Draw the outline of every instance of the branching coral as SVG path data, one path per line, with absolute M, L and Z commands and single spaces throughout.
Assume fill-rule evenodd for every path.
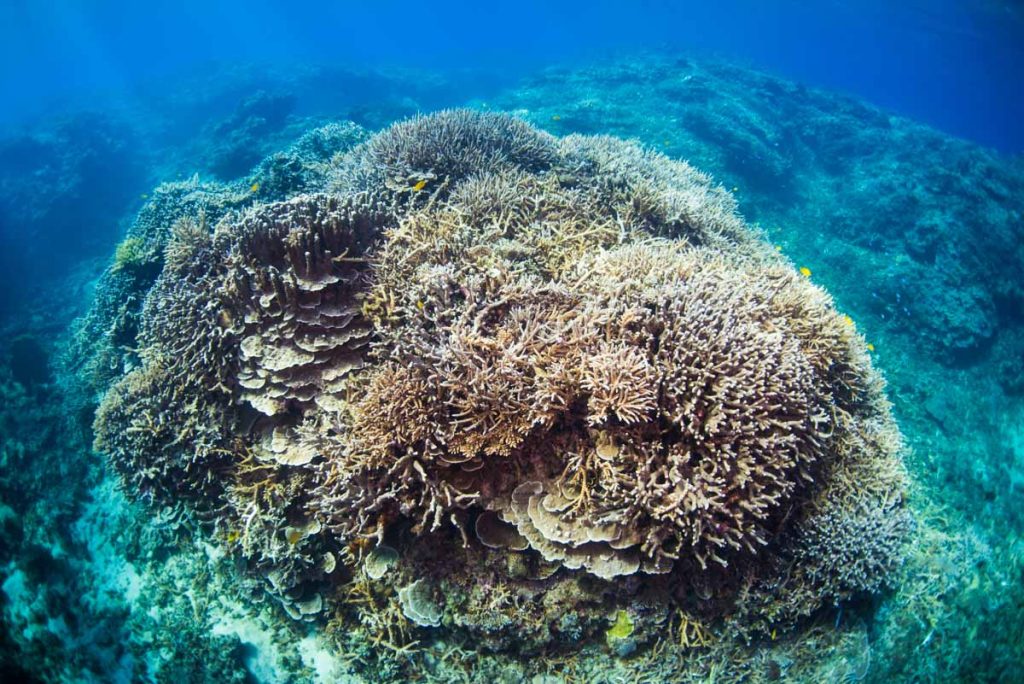
M 224 483 L 212 475 L 219 472 L 230 456 L 224 440 L 236 427 L 229 418 L 222 400 L 195 392 L 184 395 L 178 390 L 162 359 L 153 358 L 146 367 L 128 374 L 109 392 L 96 417 L 96 448 L 106 453 L 133 495 L 160 506 L 173 507 L 188 502 L 205 510 L 214 505 Z
M 827 410 L 828 388 L 818 382 L 796 336 L 788 334 L 789 321 L 771 309 L 775 293 L 801 288 L 802 284 L 782 270 L 755 264 L 738 265 L 697 252 L 667 254 L 656 273 L 671 274 L 665 281 L 641 284 L 633 295 L 629 284 L 652 279 L 651 272 L 629 274 L 632 263 L 650 261 L 650 256 L 637 258 L 636 251 L 660 248 L 643 245 L 602 257 L 617 275 L 612 283 L 595 282 L 610 289 L 607 307 L 618 307 L 629 324 L 619 335 L 648 350 L 659 398 L 657 409 L 641 425 L 606 428 L 620 448 L 608 459 L 614 463 L 637 462 L 636 474 L 627 485 L 620 477 L 604 500 L 618 501 L 636 527 L 650 519 L 656 531 L 643 542 L 650 555 L 694 557 L 703 568 L 709 560 L 727 566 L 729 554 L 755 553 L 773 537 L 788 505 L 812 478 L 813 467 L 822 460 L 832 429 Z M 821 317 L 835 315 L 824 309 L 812 312 Z
M 146 292 L 152 287 L 163 267 L 162 258 L 166 246 L 174 230 L 182 221 L 215 223 L 229 213 L 245 207 L 255 200 L 251 193 L 241 193 L 219 184 L 200 181 L 197 176 L 187 181 L 163 184 L 154 190 L 151 197 L 139 212 L 128 235 L 115 252 L 113 263 L 100 279 L 91 309 L 76 325 L 76 332 L 71 344 L 61 361 L 62 365 L 85 386 L 77 389 L 91 401 L 94 395 L 108 389 L 127 369 L 137 364 L 138 335 Z
M 394 125 L 341 160 L 332 195 L 310 195 L 258 207 L 209 228 L 183 222 L 168 247 L 162 275 L 146 299 L 141 338 L 143 364 L 109 391 L 97 422 L 98 443 L 131 486 L 162 502 L 183 499 L 221 513 L 218 523 L 238 530 L 244 555 L 266 574 L 293 613 L 320 600 L 309 584 L 325 581 L 335 558 L 354 559 L 367 540 L 403 534 L 405 544 L 447 533 L 466 549 L 477 530 L 486 553 L 536 552 L 543 561 L 516 571 L 545 582 L 559 566 L 613 582 L 626 575 L 656 575 L 662 603 L 691 595 L 693 626 L 739 602 L 738 621 L 792 620 L 857 592 L 877 590 L 898 562 L 909 521 L 902 507 L 899 434 L 861 339 L 824 293 L 798 274 L 737 217 L 730 196 L 685 164 L 610 138 L 552 138 L 510 117 L 455 111 Z M 690 642 L 705 641 L 704 629 L 683 626 Z M 407 587 L 428 586 L 401 572 Z
M 446 290 L 461 293 L 461 314 L 451 322 L 432 316 L 432 303 L 409 316 L 385 351 L 392 358 L 371 379 L 367 398 L 355 407 L 355 437 L 376 464 L 413 463 L 424 475 L 410 480 L 402 469 L 388 471 L 405 493 L 403 513 L 410 514 L 421 500 L 431 507 L 421 518 L 439 523 L 456 498 L 412 494 L 410 490 L 452 487 L 469 501 L 500 511 L 549 560 L 559 559 L 610 576 L 637 571 L 645 557 L 647 570 L 665 569 L 673 563 L 728 566 L 731 557 L 754 556 L 780 534 L 799 499 L 814 489 L 815 479 L 837 454 L 832 446 L 860 427 L 850 412 L 863 410 L 869 370 L 852 334 L 819 291 L 782 266 L 738 255 L 729 258 L 668 242 L 647 241 L 585 257 L 564 278 L 544 284 L 525 276 L 505 275 L 494 265 L 489 276 L 475 276 L 471 260 L 464 281 L 448 270 Z M 561 506 L 516 505 L 523 483 L 533 481 L 530 497 L 565 500 Z M 537 517 L 545 510 L 582 535 L 547 532 Z M 417 291 L 415 274 L 405 295 L 431 302 L 431 290 Z M 898 445 L 872 443 L 869 448 L 893 458 Z M 583 545 L 608 543 L 598 560 Z M 457 301 L 444 308 L 446 317 L 459 310 Z M 420 267 L 426 278 L 436 277 L 436 268 Z M 606 564 L 614 556 L 623 564 L 613 571 Z M 628 535 L 608 532 L 608 526 L 629 529 Z M 630 561 L 620 551 L 634 547 Z M 838 410 L 848 419 L 836 426 Z
M 469 110 L 448 110 L 429 116 L 421 116 L 393 125 L 356 149 L 352 160 L 342 168 L 340 179 L 344 190 L 367 190 L 379 195 L 386 192 L 398 194 L 414 193 L 432 194 L 436 187 L 450 187 L 473 175 L 493 172 L 505 168 L 525 168 L 529 170 L 542 170 L 550 167 L 557 157 L 556 139 L 515 118 L 483 115 Z
M 332 428 L 347 388 L 347 377 L 362 366 L 369 327 L 360 314 L 360 294 L 367 269 L 364 254 L 387 218 L 363 195 L 340 200 L 324 196 L 304 196 L 292 201 L 260 206 L 232 222 L 222 222 L 212 232 L 202 224 L 179 223 L 166 249 L 164 270 L 146 299 L 140 336 L 142 366 L 129 373 L 108 392 L 96 420 L 96 447 L 107 454 L 128 485 L 160 505 L 184 504 L 221 527 L 235 530 L 239 545 L 254 564 L 272 571 L 273 585 L 283 591 L 307 574 L 318 574 L 325 549 L 308 541 L 287 539 L 286 527 L 309 524 L 303 498 L 313 485 L 313 472 L 305 468 L 318 454 L 303 436 Z

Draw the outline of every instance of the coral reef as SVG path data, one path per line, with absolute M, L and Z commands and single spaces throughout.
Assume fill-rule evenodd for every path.
M 284 128 L 296 104 L 296 98 L 290 94 L 260 90 L 245 99 L 227 118 L 212 125 L 208 137 L 219 142 L 211 151 L 206 166 L 221 179 L 229 180 L 242 176 L 265 156 L 259 142 L 269 138 Z
M 96 441 L 133 497 L 183 514 L 237 552 L 287 614 L 301 622 L 328 614 L 332 625 L 354 621 L 376 631 L 378 646 L 407 654 L 414 635 L 442 624 L 490 649 L 539 650 L 601 640 L 627 610 L 631 630 L 615 648 L 624 656 L 653 641 L 676 613 L 681 640 L 734 639 L 790 627 L 819 609 L 886 585 L 901 560 L 911 520 L 903 504 L 902 444 L 878 375 L 851 320 L 738 217 L 730 195 L 689 165 L 611 138 L 547 135 L 512 117 L 454 110 L 393 125 L 334 162 L 324 192 L 177 219 L 160 256 L 161 270 L 138 312 L 137 354 L 102 399 L 95 423 Z M 490 612 L 467 595 L 483 576 L 494 586 Z
M 254 169 L 252 179 L 231 184 L 200 180 L 197 174 L 188 180 L 161 184 L 150 195 L 116 250 L 113 262 L 100 277 L 92 307 L 75 325 L 76 333 L 62 363 L 69 378 L 76 378 L 82 402 L 89 402 L 127 369 L 137 365 L 136 345 L 143 301 L 163 267 L 164 251 L 175 227 L 185 220 L 213 225 L 226 215 L 239 212 L 260 201 L 286 198 L 300 192 L 315 192 L 326 187 L 336 158 L 366 137 L 361 129 L 351 123 L 326 125 L 306 132 L 287 149 L 265 160 Z
M 458 502 L 434 533 L 385 502 L 360 536 L 345 542 L 310 508 L 313 489 L 332 484 L 319 450 L 298 450 L 292 458 L 293 431 L 252 430 L 263 417 L 244 400 L 207 433 L 182 436 L 208 460 L 149 438 L 166 469 L 126 479 L 131 499 L 187 501 L 154 514 L 124 499 L 80 435 L 92 423 L 93 401 L 126 373 L 140 368 L 142 302 L 164 268 L 164 251 L 176 224 L 187 219 L 207 232 L 222 222 L 236 223 L 251 206 L 328 190 L 355 176 L 347 142 L 366 135 L 347 122 L 310 132 L 310 145 L 284 148 L 299 120 L 252 143 L 267 153 L 280 149 L 232 186 L 195 179 L 148 190 L 137 160 L 148 155 L 153 175 L 188 178 L 211 140 L 186 133 L 216 107 L 222 117 L 258 88 L 296 93 L 302 111 L 340 112 L 373 128 L 430 108 L 447 86 L 442 79 L 396 74 L 389 82 L 324 70 L 205 75 L 181 88 L 154 88 L 132 158 L 120 161 L 133 170 L 131 183 L 104 165 L 104 178 L 125 198 L 147 193 L 140 214 L 118 216 L 117 202 L 102 206 L 102 216 L 79 208 L 71 243 L 42 215 L 10 233 L 34 238 L 33 247 L 12 242 L 8 256 L 19 258 L 36 247 L 72 243 L 81 236 L 114 253 L 114 237 L 96 231 L 130 224 L 122 268 L 112 268 L 94 285 L 91 264 L 67 270 L 41 260 L 58 278 L 20 282 L 24 315 L 0 321 L 0 678 L 87 681 L 1022 681 L 1020 164 L 845 98 L 726 65 L 647 55 L 551 71 L 487 99 L 559 135 L 612 132 L 690 160 L 727 185 L 747 215 L 799 266 L 809 266 L 876 348 L 871 360 L 886 370 L 890 396 L 909 446 L 905 460 L 914 480 L 905 503 L 892 459 L 855 459 L 853 450 L 816 471 L 797 500 L 806 514 L 756 555 L 707 564 L 714 582 L 641 572 L 606 580 L 544 559 L 510 523 L 476 503 Z M 484 241 L 494 254 L 476 266 L 520 264 L 525 275 L 549 282 L 595 256 L 595 240 L 610 251 L 645 248 L 586 201 L 612 197 L 631 183 L 621 177 L 642 156 L 659 157 L 607 138 L 620 161 L 603 165 L 602 182 L 589 171 L 567 172 L 557 154 L 526 174 L 507 164 L 483 179 L 458 177 L 440 193 L 430 163 L 386 191 L 396 220 L 384 231 L 399 236 L 403 217 L 481 198 L 461 221 L 512 227 Z M 18 176 L 23 154 L 3 157 L 8 206 L 30 208 L 72 189 L 59 172 Z M 443 607 L 438 627 L 419 627 L 405 617 L 397 592 L 419 581 L 424 594 Z M 617 216 L 663 238 L 675 237 L 651 199 L 616 203 Z M 405 331 L 397 304 L 420 311 L 415 300 L 362 299 L 376 331 Z M 693 188 L 660 162 L 642 174 L 683 201 Z M 251 453 L 208 450 L 202 439 L 245 434 Z M 638 383 L 646 371 L 632 363 L 595 377 Z M 908 553 L 891 553 L 908 521 L 904 506 L 915 511 Z M 741 563 L 751 573 L 738 589 L 717 580 Z M 328 508 L 348 502 L 367 482 L 355 478 Z M 888 576 L 896 586 L 870 601 L 858 599 Z M 171 406 L 175 421 L 202 414 L 203 406 Z M 92 310 L 69 337 L 63 328 L 92 301 Z M 420 244 L 446 244 L 425 229 L 408 234 Z M 618 394 L 603 394 L 608 420 L 617 419 Z M 864 414 L 859 439 L 882 439 Z M 592 439 L 594 454 L 613 454 L 597 429 Z M 543 198 L 545 221 L 523 229 Z M 568 283 L 582 299 L 596 295 L 585 283 Z M 70 345 L 72 363 L 48 367 Z M 588 412 L 602 383 L 585 387 Z M 374 359 L 351 380 L 382 369 Z M 197 511 L 207 486 L 215 505 Z M 722 257 L 733 237 L 710 247 Z M 713 193 L 732 217 L 732 199 Z M 579 136 L 593 156 L 597 140 Z
M 995 337 L 1019 328 L 1024 317 L 1024 252 L 1024 177 L 1017 162 L 850 98 L 813 89 L 733 65 L 654 53 L 571 70 L 553 69 L 532 78 L 501 98 L 489 98 L 488 105 L 522 113 L 528 120 L 555 133 L 597 133 L 639 137 L 646 144 L 694 163 L 734 190 L 748 216 L 768 228 L 793 257 L 815 265 L 832 292 L 849 282 L 860 286 L 843 289 L 843 304 L 906 345 L 923 345 L 928 357 L 947 367 L 986 363 Z M 1010 356 L 1024 355 L 1017 344 Z
M 255 199 L 252 194 L 215 183 L 202 182 L 195 176 L 187 181 L 162 184 L 156 188 L 137 216 L 131 229 L 116 251 L 114 260 L 100 278 L 92 307 L 76 324 L 76 334 L 62 362 L 67 375 L 83 385 L 82 393 L 90 400 L 124 372 L 137 363 L 136 343 L 143 300 L 162 269 L 164 249 L 173 227 L 182 219 L 215 221 L 227 213 L 253 203 Z
M 496 241 L 446 234 L 448 264 L 464 264 L 464 277 L 432 259 L 388 282 L 391 255 L 409 265 L 402 243 L 389 242 L 380 258 L 378 287 L 394 288 L 376 298 L 397 303 L 397 331 L 385 331 L 387 362 L 371 379 L 367 398 L 355 406 L 354 440 L 364 443 L 372 462 L 385 464 L 394 483 L 388 494 L 425 527 L 435 528 L 459 497 L 500 513 L 547 559 L 609 577 L 637 571 L 667 569 L 679 558 L 707 569 L 709 561 L 725 567 L 733 555 L 753 555 L 777 535 L 779 520 L 827 462 L 865 451 L 891 459 L 900 446 L 863 437 L 866 431 L 896 434 L 851 331 L 817 289 L 787 269 L 724 260 L 705 249 L 683 249 L 676 243 L 644 241 L 582 258 L 575 268 L 545 286 L 514 277 L 514 269 L 533 271 L 528 243 L 517 246 L 515 263 L 479 247 Z M 438 293 L 461 291 L 465 301 L 438 306 Z M 466 245 L 480 261 L 458 254 L 455 245 Z M 509 460 L 517 479 L 505 483 Z M 482 224 L 461 224 L 468 233 Z M 427 476 L 415 477 L 416 464 Z M 535 229 L 536 217 L 523 222 Z

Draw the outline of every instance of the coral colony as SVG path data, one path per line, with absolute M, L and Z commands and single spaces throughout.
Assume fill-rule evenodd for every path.
M 325 192 L 269 197 L 270 184 L 218 212 L 181 215 L 156 263 L 161 270 L 136 317 L 138 350 L 104 398 L 96 418 L 96 447 L 106 454 L 133 498 L 178 511 L 233 552 L 293 619 L 375 630 L 376 642 L 396 650 L 442 626 L 482 649 L 552 650 L 635 638 L 640 646 L 673 613 L 685 638 L 742 640 L 788 630 L 818 609 L 882 587 L 900 562 L 912 520 L 904 506 L 900 434 L 863 339 L 830 298 L 738 217 L 732 196 L 690 165 L 611 137 L 550 136 L 513 117 L 448 110 L 393 125 L 335 160 Z M 132 245 L 121 268 L 128 271 L 143 245 Z

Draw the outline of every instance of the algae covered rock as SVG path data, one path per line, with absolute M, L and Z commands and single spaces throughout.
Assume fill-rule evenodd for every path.
M 341 157 L 320 190 L 177 225 L 140 313 L 138 363 L 109 388 L 96 418 L 96 441 L 133 494 L 164 506 L 180 506 L 218 532 L 288 607 L 316 596 L 334 623 L 360 625 L 390 645 L 413 624 L 472 635 L 483 648 L 527 652 L 605 642 L 609 611 L 629 617 L 628 655 L 681 614 L 692 638 L 733 638 L 795 624 L 821 607 L 883 587 L 899 562 L 911 519 L 903 506 L 902 441 L 863 339 L 826 293 L 803 277 L 737 216 L 733 197 L 693 167 L 613 138 L 576 136 L 558 139 L 508 116 L 452 110 L 393 125 Z M 381 548 L 395 548 L 388 572 L 360 572 Z

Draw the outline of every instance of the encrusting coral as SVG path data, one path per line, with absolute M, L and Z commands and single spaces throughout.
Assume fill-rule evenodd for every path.
M 372 578 L 393 588 L 409 616 L 410 595 L 429 596 L 480 569 L 472 559 L 508 556 L 508 575 L 495 581 L 553 597 L 585 573 L 622 608 L 635 598 L 626 576 L 647 578 L 645 600 L 712 620 L 721 618 L 741 632 L 799 620 L 825 605 L 883 586 L 901 557 L 910 519 L 902 504 L 901 438 L 862 339 L 825 293 L 800 275 L 737 217 L 731 196 L 694 168 L 626 142 L 598 137 L 554 138 L 508 116 L 451 111 L 393 125 L 341 159 L 329 191 L 252 207 L 213 226 L 182 222 L 167 247 L 162 274 L 146 298 L 139 341 L 142 363 L 107 392 L 96 421 L 97 441 L 132 492 L 162 505 L 180 505 L 229 535 L 290 612 L 306 619 L 331 602 L 330 585 L 359 574 L 365 550 L 388 539 L 397 569 Z M 500 642 L 482 616 L 451 615 L 457 600 L 411 619 L 422 625 L 456 625 Z M 600 639 L 599 621 L 583 620 L 585 634 Z M 448 552 L 444 562 L 429 562 L 435 542 Z

